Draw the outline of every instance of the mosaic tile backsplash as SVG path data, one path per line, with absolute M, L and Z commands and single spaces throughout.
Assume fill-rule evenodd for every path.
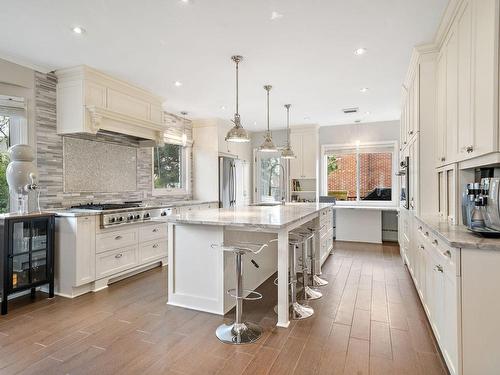
M 40 197 L 40 205 L 42 209 L 70 207 L 77 204 L 91 202 L 117 202 L 137 200 L 146 201 L 158 201 L 165 202 L 192 199 L 192 195 L 166 196 L 152 196 L 152 148 L 145 147 L 141 148 L 137 139 L 124 135 L 114 133 L 100 132 L 96 135 L 74 135 L 62 137 L 56 133 L 56 86 L 57 80 L 54 74 L 46 74 L 35 72 L 35 113 L 37 161 L 37 167 L 39 171 Z M 93 186 L 100 186 L 111 182 L 115 186 L 109 186 L 109 191 L 87 191 L 92 189 L 82 188 L 75 188 L 76 191 L 64 191 L 64 161 L 63 142 L 75 142 L 74 139 L 98 142 L 100 147 L 104 143 L 134 148 L 136 152 L 136 188 L 132 191 L 123 191 L 122 182 L 114 183 L 111 176 Z M 88 159 L 78 167 L 77 160 L 73 160 L 73 168 L 88 168 Z M 169 115 L 168 121 L 173 122 L 185 121 L 174 115 Z M 186 121 L 186 128 L 191 130 L 191 123 Z M 65 181 L 69 183 L 74 185 L 74 181 Z M 104 189 L 94 187 L 93 189 L 99 190 Z

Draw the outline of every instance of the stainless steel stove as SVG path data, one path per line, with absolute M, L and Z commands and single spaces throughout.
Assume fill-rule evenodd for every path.
M 173 211 L 172 208 L 157 208 L 144 206 L 139 202 L 124 203 L 112 203 L 96 204 L 92 203 L 79 205 L 70 207 L 73 209 L 90 210 L 101 211 L 100 217 L 101 227 L 106 228 L 130 224 L 135 224 L 170 215 Z

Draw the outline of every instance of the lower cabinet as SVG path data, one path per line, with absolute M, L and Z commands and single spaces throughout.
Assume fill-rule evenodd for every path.
M 460 357 L 461 339 L 461 326 L 460 313 L 461 309 L 460 290 L 460 249 L 452 248 L 443 243 L 421 222 L 415 218 L 411 218 L 414 222 L 412 226 L 413 230 L 408 235 L 410 244 L 407 248 L 406 262 L 409 269 L 433 331 L 451 375 L 462 374 Z

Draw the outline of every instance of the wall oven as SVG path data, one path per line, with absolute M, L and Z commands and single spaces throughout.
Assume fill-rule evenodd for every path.
M 397 174 L 400 178 L 400 184 L 401 188 L 400 193 L 400 205 L 408 210 L 410 207 L 410 197 L 409 199 L 410 194 L 409 190 L 410 186 L 409 179 L 410 179 L 409 168 L 409 158 L 407 155 L 400 163 L 400 168 Z

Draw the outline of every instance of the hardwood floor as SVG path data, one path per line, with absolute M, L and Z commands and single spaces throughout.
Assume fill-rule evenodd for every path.
M 265 329 L 262 339 L 254 345 L 234 346 L 220 343 L 214 335 L 215 328 L 224 320 L 219 316 L 187 310 L 166 305 L 166 269 L 158 268 L 117 283 L 98 293 L 85 295 L 72 300 L 63 298 L 43 299 L 42 293 L 34 303 L 23 297 L 11 303 L 9 314 L 0 318 L 0 374 L 253 374 L 395 374 L 447 374 L 409 275 L 400 258 L 398 246 L 394 244 L 372 245 L 336 242 L 336 253 L 328 259 L 323 268 L 323 274 L 331 283 L 322 289 L 325 297 L 311 303 L 317 313 L 310 319 L 292 322 L 289 329 L 274 328 L 276 319 L 273 310 L 276 299 L 276 288 L 269 280 L 261 289 L 265 297 L 262 301 L 245 303 L 245 315 L 249 320 L 258 321 Z

